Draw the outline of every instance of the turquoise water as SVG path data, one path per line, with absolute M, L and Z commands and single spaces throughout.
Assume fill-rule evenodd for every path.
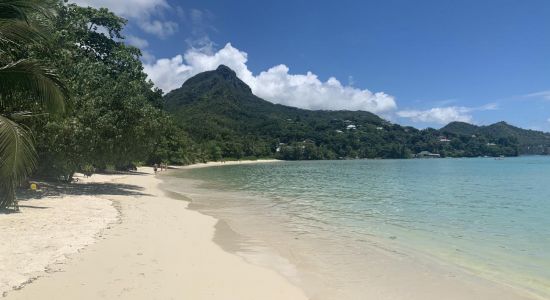
M 263 218 L 283 218 L 286 226 L 297 236 L 302 234 L 326 237 L 326 242 L 358 243 L 372 239 L 385 240 L 423 253 L 486 277 L 528 290 L 544 297 L 550 297 L 550 157 L 521 157 L 496 160 L 490 158 L 414 160 L 362 160 L 340 161 L 286 162 L 268 164 L 242 165 L 189 170 L 177 176 L 206 180 L 209 189 L 232 191 L 249 196 L 240 198 L 232 198 L 222 206 L 254 211 Z

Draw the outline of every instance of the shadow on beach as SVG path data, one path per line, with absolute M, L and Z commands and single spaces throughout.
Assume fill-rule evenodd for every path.
M 47 209 L 48 207 L 35 206 L 29 201 L 39 199 L 46 197 L 53 197 L 77 195 L 103 196 L 107 195 L 124 196 L 149 196 L 151 195 L 143 192 L 144 188 L 137 185 L 117 183 L 115 182 L 79 182 L 67 183 L 56 181 L 34 181 L 39 186 L 39 190 L 34 191 L 26 188 L 20 188 L 17 192 L 18 205 L 20 208 L 43 209 Z M 131 171 L 129 172 L 124 172 L 108 173 L 111 174 L 144 175 L 148 174 L 144 172 Z M 19 211 L 11 208 L 0 209 L 0 214 L 7 214 L 16 213 Z
M 90 195 L 94 196 L 109 195 L 134 196 L 145 196 L 149 195 L 143 192 L 144 188 L 136 185 L 110 182 L 104 182 L 100 183 L 92 182 L 87 183 L 77 182 L 72 183 L 54 182 L 37 182 L 40 188 L 38 191 L 32 191 L 27 189 L 18 191 L 17 195 L 21 207 L 28 200 L 37 199 L 45 197 L 52 197 L 68 195 Z
M 72 195 L 85 195 L 96 196 L 109 195 L 132 196 L 148 196 L 149 194 L 143 193 L 143 188 L 136 185 L 116 183 L 73 183 L 51 182 L 37 182 L 41 189 L 37 191 L 32 191 L 27 189 L 18 191 L 17 194 L 18 206 L 21 208 L 42 209 L 46 209 L 49 207 L 45 207 L 32 205 L 32 200 L 40 199 L 46 197 L 54 197 Z M 8 209 L 1 209 L 0 214 L 8 214 L 20 212 L 10 208 Z

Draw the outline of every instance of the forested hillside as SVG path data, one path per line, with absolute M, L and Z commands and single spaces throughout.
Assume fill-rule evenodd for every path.
M 523 129 L 511 125 L 504 122 L 500 122 L 486 126 L 477 126 L 462 122 L 453 122 L 440 129 L 440 131 L 447 134 L 472 135 L 484 135 L 494 140 L 510 140 L 517 141 L 520 154 L 549 154 L 550 146 L 550 134 L 539 131 Z
M 201 157 L 207 159 L 254 157 L 276 157 L 284 159 L 330 159 L 353 158 L 408 158 L 422 151 L 428 151 L 446 156 L 482 156 L 517 155 L 517 142 L 513 139 L 494 139 L 482 134 L 473 138 L 471 134 L 445 134 L 435 129 L 420 130 L 391 123 L 371 113 L 362 111 L 312 111 L 274 104 L 253 95 L 250 88 L 236 76 L 235 72 L 223 65 L 216 70 L 202 73 L 187 80 L 181 88 L 172 91 L 164 97 L 165 109 L 172 114 L 194 141 L 198 143 Z

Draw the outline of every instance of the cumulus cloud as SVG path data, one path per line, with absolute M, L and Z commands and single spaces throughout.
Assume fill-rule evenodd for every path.
M 69 2 L 85 7 L 89 6 L 97 8 L 107 8 L 116 14 L 136 22 L 137 25 L 144 31 L 155 35 L 159 37 L 164 38 L 175 33 L 178 29 L 178 24 L 174 22 L 163 20 L 162 16 L 163 12 L 171 8 L 171 7 L 166 0 L 80 0 L 70 0 Z
M 479 111 L 494 110 L 498 109 L 498 105 L 495 103 L 491 103 L 478 107 L 451 106 L 447 107 L 437 107 L 426 110 L 402 110 L 397 112 L 398 117 L 408 118 L 415 122 L 446 124 L 455 121 L 473 123 L 473 116 L 470 114 L 475 111 Z
M 191 48 L 183 55 L 178 55 L 172 58 L 157 59 L 154 63 L 145 64 L 144 68 L 150 79 L 160 88 L 167 92 L 181 86 L 184 81 L 198 73 L 215 69 L 221 64 L 226 65 L 235 71 L 238 77 L 250 86 L 254 94 L 272 102 L 292 106 L 309 109 L 348 110 L 363 110 L 378 113 L 388 112 L 397 108 L 393 97 L 382 92 L 373 93 L 366 89 L 361 89 L 348 85 L 344 85 L 333 76 L 326 81 L 321 80 L 312 71 L 305 74 L 291 74 L 289 68 L 285 65 L 281 64 L 255 75 L 249 70 L 247 64 L 249 54 L 234 47 L 229 43 L 217 51 L 204 51 L 204 49 Z

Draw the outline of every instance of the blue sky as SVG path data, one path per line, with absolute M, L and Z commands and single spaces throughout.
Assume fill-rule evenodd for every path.
M 82 5 L 105 6 L 129 19 L 129 25 L 125 32 L 129 37 L 127 41 L 143 49 L 145 69 L 153 81 L 165 91 L 178 87 L 189 77 L 199 72 L 214 68 L 220 63 L 228 64 L 260 96 L 274 102 L 314 109 L 359 109 L 372 111 L 398 123 L 422 127 L 441 127 L 444 123 L 455 120 L 467 121 L 478 124 L 488 124 L 502 120 L 527 128 L 550 131 L 550 6 L 550 1 L 544 0 L 455 0 L 313 1 L 288 0 L 270 1 L 217 1 L 133 0 L 119 1 L 97 0 L 72 0 Z

